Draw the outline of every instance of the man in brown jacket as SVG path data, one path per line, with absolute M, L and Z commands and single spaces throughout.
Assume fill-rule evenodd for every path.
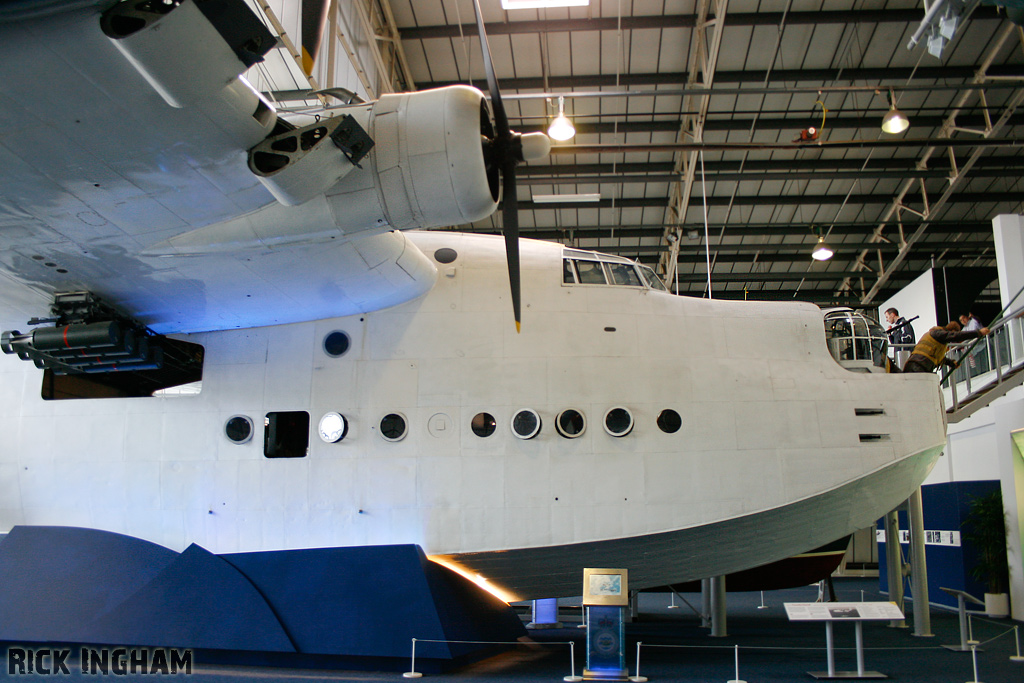
M 946 358 L 946 353 L 949 344 L 974 339 L 988 335 L 991 331 L 986 327 L 972 331 L 962 331 L 959 322 L 951 321 L 944 327 L 936 326 L 931 328 L 916 345 L 902 372 L 933 372 L 941 363 L 956 368 L 958 363 Z

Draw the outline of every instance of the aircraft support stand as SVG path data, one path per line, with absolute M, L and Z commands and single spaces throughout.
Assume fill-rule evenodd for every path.
M 884 517 L 884 527 L 886 542 L 886 561 L 888 581 L 888 597 L 902 612 L 904 607 L 904 581 L 902 552 L 899 540 L 899 527 L 897 511 L 893 510 Z M 890 627 L 897 628 L 906 628 L 906 620 L 898 620 L 890 623 Z
M 930 625 L 930 615 L 925 548 L 922 497 L 921 491 L 919 487 L 908 499 L 908 517 L 910 529 L 911 561 L 911 574 L 913 597 L 914 625 L 914 636 L 921 637 L 934 637 Z
M 710 593 L 711 599 L 711 637 L 725 637 L 727 633 L 726 585 L 726 577 L 723 575 L 710 578 L 710 583 L 711 589 Z
M 711 614 L 711 578 L 705 578 L 701 580 L 701 596 L 702 600 L 701 613 L 701 628 L 711 628 L 710 614 Z

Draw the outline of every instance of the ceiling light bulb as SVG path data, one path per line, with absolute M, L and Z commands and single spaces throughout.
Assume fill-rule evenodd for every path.
M 900 111 L 893 105 L 889 112 L 883 118 L 881 128 L 885 133 L 894 134 L 900 133 L 909 128 L 910 122 L 906 115 Z
M 569 120 L 564 114 L 560 114 L 552 123 L 548 130 L 548 134 L 553 140 L 563 141 L 571 139 L 575 134 L 575 128 Z
M 823 238 L 819 237 L 818 243 L 813 250 L 811 255 L 814 260 L 824 261 L 829 259 L 834 255 L 834 251 L 825 243 Z
M 571 122 L 564 114 L 564 96 L 559 95 L 559 111 L 558 115 L 551 124 L 548 130 L 549 137 L 555 140 L 562 141 L 568 140 L 575 135 L 575 129 Z

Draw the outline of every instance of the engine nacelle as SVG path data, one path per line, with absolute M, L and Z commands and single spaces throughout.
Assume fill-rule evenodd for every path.
M 359 120 L 374 143 L 369 155 L 326 194 L 338 225 L 345 234 L 375 228 L 402 229 L 466 224 L 487 217 L 496 209 L 498 197 L 498 170 L 486 168 L 482 143 L 483 137 L 491 137 L 490 123 L 483 94 L 470 86 L 450 86 L 432 90 L 383 96 L 367 108 L 357 107 L 352 113 L 356 119 L 363 111 L 368 114 L 366 121 Z
M 274 46 L 276 40 L 242 0 L 175 0 L 167 2 L 151 2 L 143 0 L 126 0 L 111 7 L 103 13 L 100 23 L 103 31 L 169 105 L 180 108 L 219 93 Z

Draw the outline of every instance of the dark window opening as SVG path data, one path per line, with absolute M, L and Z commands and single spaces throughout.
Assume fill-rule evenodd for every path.
M 82 372 L 70 374 L 59 374 L 50 369 L 44 370 L 41 397 L 45 400 L 144 397 L 158 396 L 163 397 L 196 395 L 200 393 L 205 350 L 200 344 L 160 336 L 147 338 L 151 348 L 159 348 L 163 356 L 159 367 L 154 369 L 124 370 L 101 372 Z
M 860 442 L 871 442 L 890 441 L 891 439 L 890 434 L 860 434 L 859 437 Z
M 622 286 L 642 287 L 643 286 L 635 269 L 631 264 L 615 263 L 607 263 L 606 265 L 611 276 L 612 284 Z
M 556 419 L 556 428 L 559 434 L 566 438 L 576 438 L 582 435 L 586 427 L 586 422 L 583 414 L 576 410 L 572 409 L 568 409 L 561 412 Z
M 669 409 L 664 409 L 659 415 L 657 422 L 658 427 L 665 433 L 676 433 L 681 427 L 682 423 L 681 416 L 675 410 Z
M 382 418 L 380 425 L 380 433 L 386 440 L 393 441 L 398 441 L 404 438 L 407 432 L 407 422 L 403 415 L 396 413 L 391 413 Z
M 332 357 L 339 357 L 345 354 L 349 350 L 351 343 L 350 338 L 344 331 L 333 331 L 324 337 L 323 346 L 325 353 Z
M 516 413 L 512 421 L 512 429 L 514 434 L 521 439 L 529 439 L 533 438 L 540 432 L 541 426 L 541 420 L 538 414 L 534 410 L 525 409 Z
M 268 458 L 299 458 L 304 457 L 308 454 L 309 440 L 309 413 L 305 411 L 270 412 L 265 416 L 264 455 Z
M 878 408 L 855 408 L 855 416 L 871 416 L 884 415 L 884 409 Z
M 251 440 L 253 432 L 253 425 L 252 421 L 249 417 L 239 415 L 229 419 L 225 425 L 225 433 L 228 439 L 234 443 L 239 444 L 246 443 Z
M 606 430 L 610 435 L 618 437 L 625 436 L 630 433 L 633 427 L 633 418 L 629 411 L 624 408 L 619 407 L 609 410 L 605 417 L 605 426 Z
M 444 247 L 436 250 L 434 253 L 435 260 L 443 264 L 448 264 L 454 262 L 457 257 L 457 252 L 451 248 Z
M 485 412 L 476 414 L 471 422 L 471 428 L 474 434 L 480 437 L 487 437 L 493 434 L 496 429 L 496 421 L 493 415 Z

